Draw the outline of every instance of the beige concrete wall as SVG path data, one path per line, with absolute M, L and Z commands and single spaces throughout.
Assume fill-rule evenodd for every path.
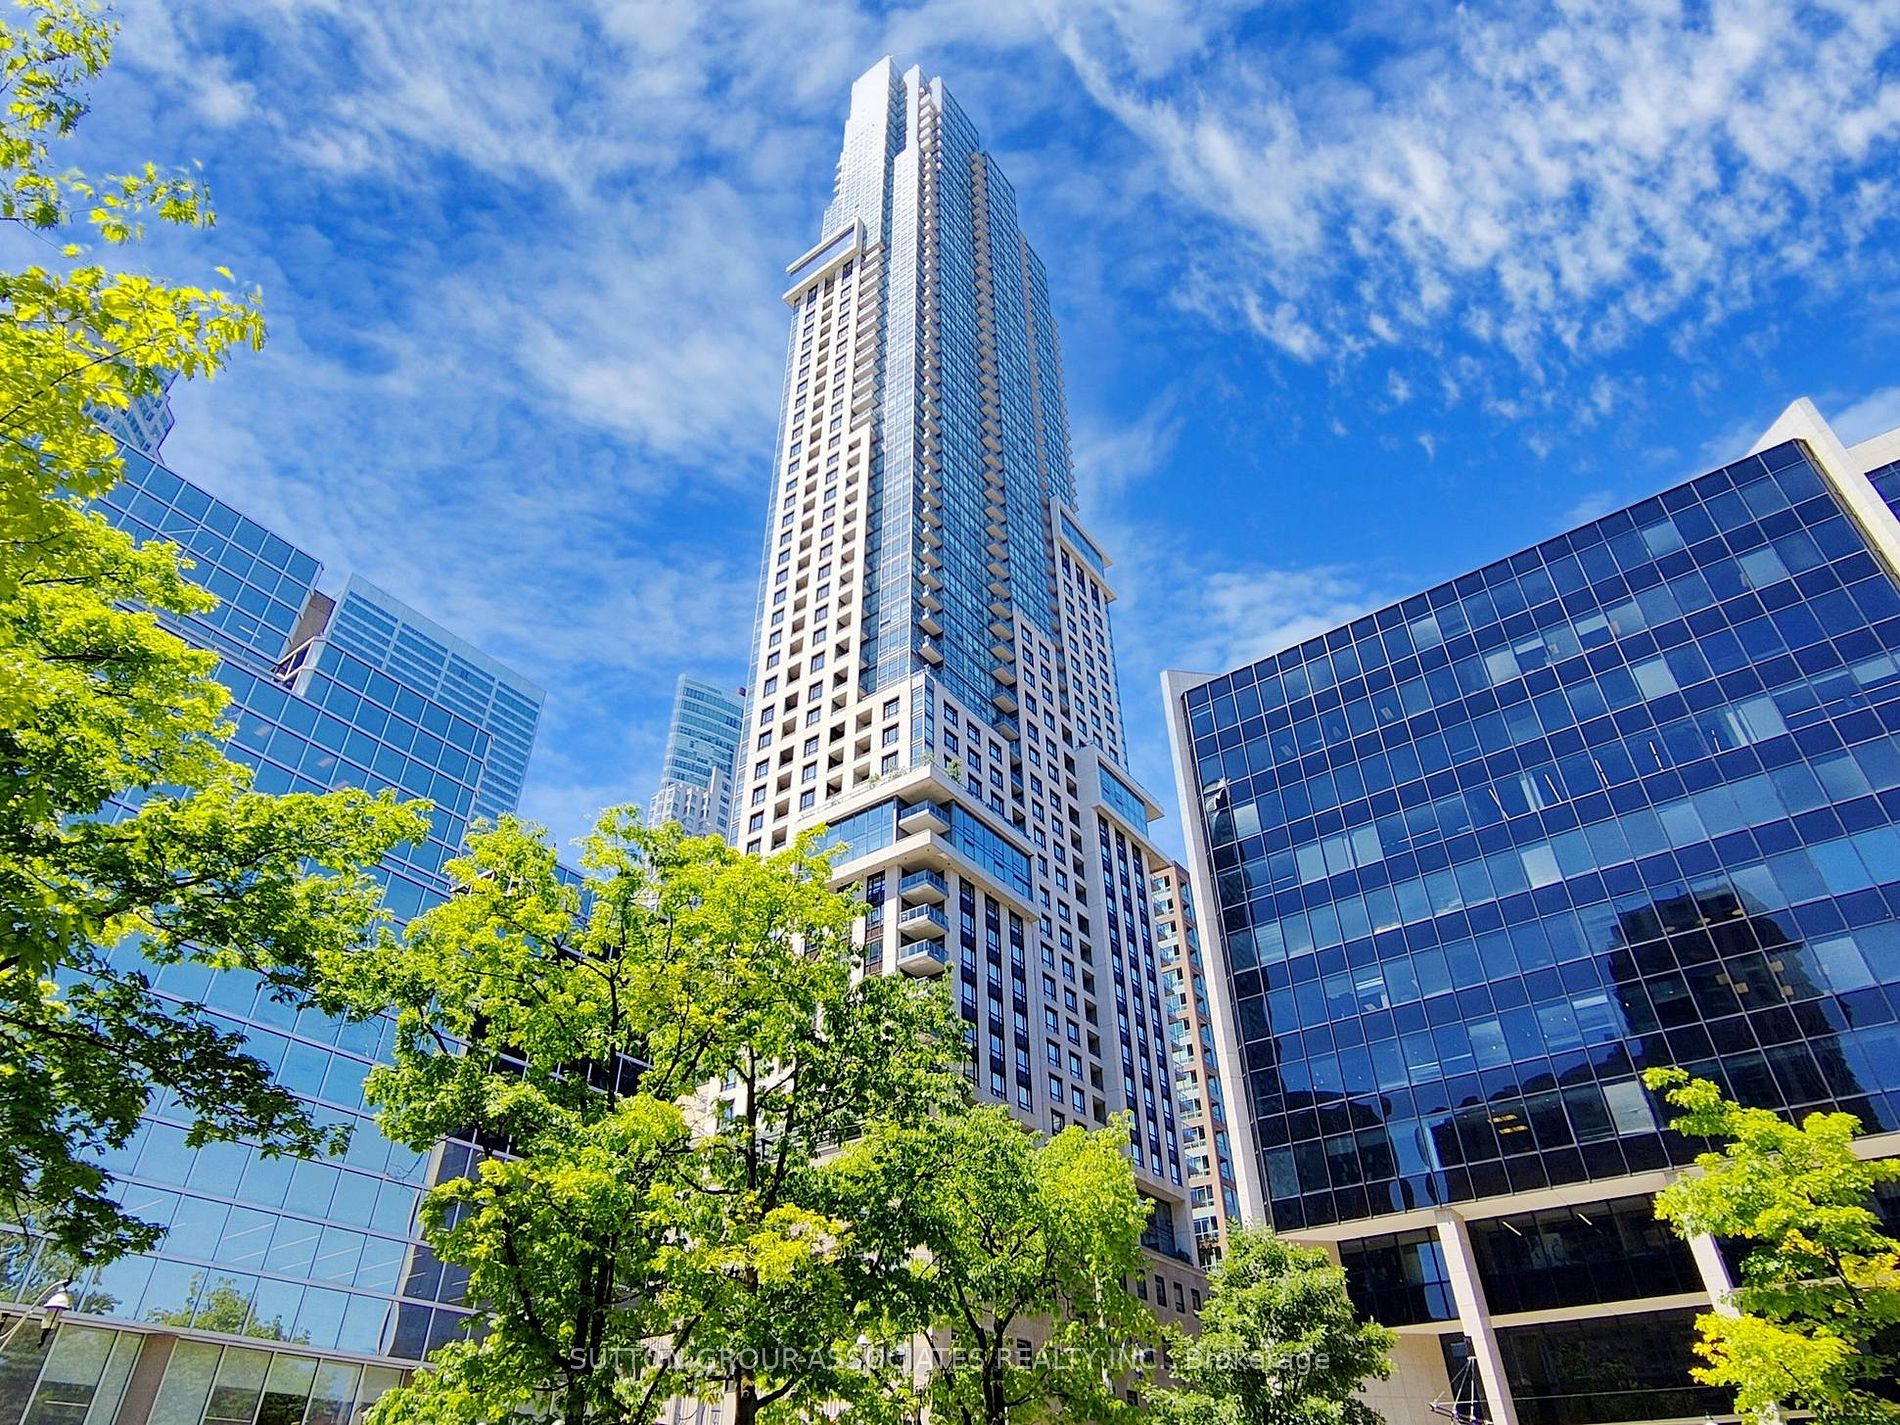
M 1433 1414 L 1430 1406 L 1435 1399 L 1450 1400 L 1450 1387 L 1437 1334 L 1401 1334 L 1390 1356 L 1394 1370 L 1389 1380 L 1369 1382 L 1361 1397 L 1391 1425 L 1442 1425 L 1442 1418 Z

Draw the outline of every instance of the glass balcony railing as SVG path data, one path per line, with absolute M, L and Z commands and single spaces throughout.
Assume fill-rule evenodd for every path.
M 898 921 L 901 932 L 908 937 L 941 936 L 946 935 L 948 929 L 947 920 L 940 908 L 932 904 L 908 906 L 901 914 Z
M 907 901 L 943 900 L 947 895 L 947 881 L 941 873 L 929 868 L 911 872 L 903 877 L 900 883 L 900 892 Z

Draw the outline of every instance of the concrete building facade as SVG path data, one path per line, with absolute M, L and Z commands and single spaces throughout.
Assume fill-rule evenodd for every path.
M 1170 1056 L 1173 1068 L 1196 1255 L 1205 1268 L 1225 1255 L 1230 1224 L 1242 1217 L 1228 1124 L 1227 1087 L 1221 1073 L 1206 985 L 1208 963 L 1202 948 L 1192 882 L 1184 866 L 1169 861 L 1152 872 L 1150 887 Z

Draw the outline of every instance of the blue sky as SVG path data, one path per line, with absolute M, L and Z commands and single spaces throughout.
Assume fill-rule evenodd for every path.
M 784 336 L 782 267 L 818 237 L 851 79 L 887 51 L 944 76 L 1017 187 L 1025 225 L 1052 273 L 1085 516 L 1116 560 L 1117 634 L 1135 772 L 1173 808 L 1156 677 L 1166 665 L 1215 669 L 1281 646 L 1740 454 L 1791 398 L 1811 394 L 1850 441 L 1900 422 L 1900 4 L 1630 3 L 1176 5 L 1169 0 L 927 0 L 890 12 L 833 0 L 366 4 L 351 0 L 120 0 L 124 29 L 77 156 L 94 167 L 145 159 L 203 162 L 221 217 L 210 237 L 149 247 L 143 260 L 181 278 L 224 262 L 264 289 L 272 340 L 223 379 L 179 393 L 170 462 L 345 571 L 356 569 L 527 672 L 550 690 L 525 808 L 569 838 L 604 804 L 650 793 L 677 672 L 743 681 Z

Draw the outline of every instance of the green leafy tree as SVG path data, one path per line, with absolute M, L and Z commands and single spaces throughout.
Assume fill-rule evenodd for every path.
M 913 1243 L 908 1267 L 889 1287 L 885 1336 L 901 1335 L 903 1326 L 929 1332 L 933 1340 L 930 1370 L 913 1382 L 920 1388 L 916 1403 L 959 1425 L 1033 1425 L 1033 1421 L 1115 1421 L 1134 1416 L 1122 1392 L 1143 1384 L 1157 1328 L 1147 1309 L 1126 1289 L 1125 1280 L 1145 1271 L 1140 1242 L 1150 1209 L 1137 1190 L 1128 1157 L 1125 1122 L 1092 1133 L 1074 1126 L 1041 1143 L 1005 1107 L 986 1105 L 894 1136 L 888 1145 L 867 1145 L 883 1158 L 867 1175 L 881 1181 L 878 1195 L 893 1204 L 896 1241 Z M 897 1414 L 915 1414 L 900 1395 L 886 1400 Z
M 667 1395 L 734 1391 L 748 1420 L 767 1409 L 794 1416 L 862 1389 L 852 1349 L 883 1269 L 856 1240 L 851 1220 L 866 1202 L 837 1147 L 887 1122 L 913 1122 L 959 1099 L 961 1034 L 938 989 L 908 979 L 860 978 L 851 938 L 854 904 L 829 890 L 829 864 L 808 838 L 770 860 L 740 855 L 722 843 L 644 827 L 624 811 L 607 813 L 584 846 L 581 883 L 561 873 L 541 831 L 511 819 L 470 839 L 469 853 L 447 867 L 459 893 L 412 924 L 404 940 L 334 958 L 328 982 L 363 1013 L 397 1011 L 394 1065 L 373 1071 L 366 1087 L 384 1133 L 418 1148 L 468 1135 L 498 1150 L 425 1198 L 422 1229 L 436 1255 L 465 1269 L 484 1333 L 443 1347 L 412 1383 L 378 1402 L 375 1424 L 475 1425 L 520 1408 L 545 1409 L 566 1425 L 646 1425 Z
M 1345 1288 L 1345 1275 L 1322 1248 L 1289 1244 L 1265 1229 L 1242 1228 L 1232 1234 L 1227 1255 L 1213 1271 L 1198 1338 L 1173 1342 L 1172 1369 L 1179 1385 L 1156 1392 L 1156 1413 L 1164 1425 L 1377 1425 L 1381 1417 L 1357 1395 L 1367 1380 L 1387 1378 L 1395 1334 L 1383 1326 L 1357 1320 Z
M 1697 1156 L 1697 1173 L 1680 1178 L 1658 1194 L 1656 1212 L 1686 1239 L 1705 1233 L 1750 1246 L 1728 1309 L 1699 1316 L 1697 1352 L 1707 1364 L 1692 1371 L 1698 1381 L 1735 1390 L 1738 1412 L 1757 1419 L 1775 1419 L 1784 1410 L 1805 1410 L 1825 1425 L 1900 1421 L 1900 1405 L 1890 1396 L 1900 1367 L 1900 1244 L 1885 1233 L 1870 1205 L 1878 1184 L 1900 1181 L 1900 1160 L 1863 1160 L 1853 1149 L 1860 1122 L 1847 1113 L 1812 1113 L 1797 1125 L 1766 1109 L 1746 1108 L 1726 1099 L 1717 1085 L 1674 1068 L 1647 1072 L 1644 1081 L 1682 1112 L 1670 1125 L 1684 1135 L 1724 1141 L 1722 1149 Z
M 0 219 L 41 234 L 58 260 L 0 273 L 0 907 L 0 1213 L 51 1240 L 69 1263 L 98 1262 L 153 1243 L 160 1231 L 122 1211 L 98 1151 L 124 1145 L 155 1088 L 169 1090 L 192 1121 L 190 1142 L 243 1136 L 272 1151 L 316 1152 L 332 1142 L 262 1065 L 193 1006 L 177 1012 L 151 994 L 150 970 L 182 959 L 259 971 L 281 998 L 302 997 L 316 956 L 363 940 L 378 919 L 378 887 L 361 869 L 426 825 L 420 812 L 356 790 L 325 796 L 263 797 L 223 750 L 225 691 L 212 678 L 215 660 L 166 631 L 157 615 L 203 613 L 216 601 L 189 582 L 177 549 L 157 542 L 139 547 L 88 507 L 123 475 L 116 447 L 94 419 L 160 387 L 161 375 L 206 376 L 264 337 L 256 294 L 169 284 L 91 259 L 82 242 L 117 250 L 138 239 L 147 220 L 204 229 L 213 217 L 196 180 L 150 167 L 95 182 L 55 164 L 52 148 L 85 114 L 84 85 L 107 65 L 114 28 L 82 4 L 43 0 L 0 29 Z

